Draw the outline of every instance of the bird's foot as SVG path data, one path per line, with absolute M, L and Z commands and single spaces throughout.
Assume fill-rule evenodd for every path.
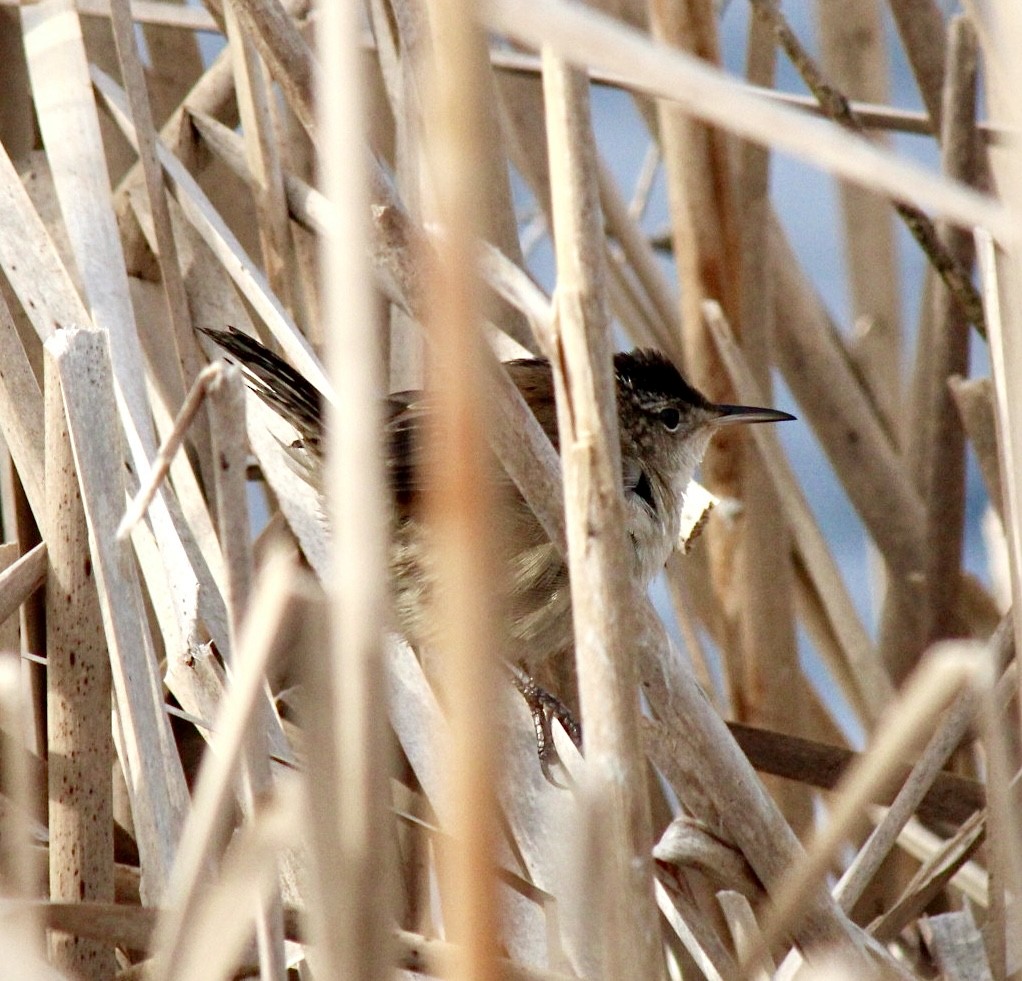
M 568 708 L 559 698 L 537 685 L 533 678 L 520 668 L 512 666 L 511 671 L 513 683 L 526 702 L 534 723 L 538 759 L 543 773 L 547 780 L 556 786 L 563 786 L 552 777 L 550 769 L 553 764 L 561 762 L 554 741 L 551 726 L 554 719 L 559 722 L 576 747 L 581 751 L 582 745 L 581 727 Z

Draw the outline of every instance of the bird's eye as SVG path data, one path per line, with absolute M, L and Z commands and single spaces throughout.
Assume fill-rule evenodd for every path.
M 675 432 L 679 427 L 681 419 L 679 409 L 672 407 L 668 407 L 660 411 L 658 415 L 661 422 L 668 432 Z

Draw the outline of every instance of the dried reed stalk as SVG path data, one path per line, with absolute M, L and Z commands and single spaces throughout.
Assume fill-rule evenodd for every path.
M 964 532 L 965 508 L 965 440 L 948 385 L 950 376 L 967 373 L 969 364 L 969 340 L 967 324 L 946 291 L 939 292 L 934 317 L 935 329 L 929 367 L 931 372 L 927 413 L 930 418 L 930 440 L 923 454 L 926 562 L 925 571 L 928 588 L 927 634 L 921 640 L 925 642 L 957 634 L 956 607 Z M 950 26 L 942 118 L 943 167 L 948 174 L 967 182 L 976 180 L 979 164 L 974 126 L 977 94 L 977 38 L 970 24 L 964 18 L 956 18 Z M 972 264 L 973 246 L 970 235 L 947 228 L 943 230 L 943 243 L 964 267 Z
M 7 902 L 26 905 L 12 911 L 8 941 L 16 955 L 17 967 L 42 976 L 46 939 L 42 931 L 42 920 L 26 901 L 38 893 L 47 871 L 40 865 L 32 840 L 36 833 L 35 821 L 45 815 L 48 791 L 23 744 L 22 733 L 27 732 L 20 666 L 11 650 L 0 661 L 0 710 L 3 714 L 4 724 L 2 756 L 6 805 L 2 818 L 2 842 L 0 858 Z M 57 940 L 67 961 L 100 966 L 107 951 L 88 944 L 78 944 L 74 938 L 64 935 Z M 65 823 L 62 844 L 84 843 Z M 58 877 L 67 878 L 67 860 L 59 866 Z M 12 631 L 7 620 L 4 640 L 9 642 Z M 99 857 L 94 849 L 90 849 L 90 865 Z M 45 796 L 39 804 L 34 803 L 41 790 Z
M 356 44 L 359 21 L 357 10 L 338 7 L 325 19 L 319 35 L 324 56 L 319 121 L 323 139 L 323 188 L 332 213 L 330 233 L 325 238 L 320 270 L 324 290 L 329 367 L 342 399 L 332 408 L 327 489 L 333 538 L 329 581 L 330 650 L 314 652 L 330 660 L 317 674 L 324 682 L 308 694 L 320 706 L 309 709 L 324 722 L 318 736 L 326 741 L 321 762 L 332 786 L 308 791 L 314 809 L 309 826 L 316 847 L 319 901 L 314 915 L 320 955 L 327 975 L 366 979 L 380 976 L 389 965 L 390 879 L 378 872 L 389 843 L 385 833 L 386 775 L 390 764 L 388 738 L 379 704 L 386 700 L 381 623 L 385 615 L 386 535 L 385 484 L 379 446 L 381 429 L 378 396 L 382 364 L 368 282 L 365 243 L 368 231 L 365 156 L 362 145 L 364 101 Z M 250 13 L 257 14 L 263 5 L 245 4 Z
M 428 211 L 444 223 L 445 234 L 437 246 L 427 322 L 432 347 L 427 380 L 435 415 L 429 427 L 425 457 L 428 472 L 426 515 L 433 551 L 429 562 L 437 578 L 429 616 L 440 619 L 441 679 L 451 718 L 445 793 L 450 796 L 452 845 L 441 854 L 441 874 L 449 905 L 450 935 L 459 948 L 450 974 L 457 979 L 498 977 L 497 957 L 500 916 L 494 870 L 497 836 L 496 784 L 499 780 L 494 721 L 500 711 L 498 659 L 506 644 L 499 624 L 497 580 L 505 571 L 495 568 L 490 542 L 501 532 L 494 522 L 495 497 L 486 462 L 486 380 L 483 366 L 477 241 L 493 214 L 494 189 L 485 182 L 489 154 L 476 137 L 488 131 L 489 117 L 481 95 L 489 87 L 488 67 L 480 56 L 484 41 L 472 3 L 438 3 L 429 8 L 434 28 L 426 114 L 426 149 L 433 189 Z
M 89 533 L 91 562 L 99 594 L 122 735 L 117 747 L 122 766 L 129 775 L 128 786 L 139 847 L 145 856 L 146 891 L 154 897 L 163 894 L 187 807 L 187 792 L 163 704 L 147 620 L 143 615 L 140 585 L 133 568 L 127 563 L 116 538 L 116 527 L 124 498 L 123 467 L 118 438 L 112 369 L 105 335 L 94 330 L 63 331 L 56 333 L 48 343 L 60 384 Z M 109 434 L 105 440 L 92 440 L 89 434 L 97 427 Z
M 774 485 L 766 465 L 747 437 L 737 444 L 743 513 L 740 531 L 735 593 L 740 613 L 742 688 L 747 694 L 742 701 L 747 719 L 752 723 L 797 735 L 815 736 L 811 714 L 803 709 L 810 696 L 799 663 L 793 600 L 795 575 L 791 558 L 792 533 L 780 517 L 783 512 L 782 494 Z M 770 155 L 759 146 L 744 144 L 740 158 L 741 170 L 735 174 L 733 191 L 741 232 L 739 320 L 743 347 L 765 401 L 751 400 L 749 404 L 771 404 L 772 384 L 770 369 L 774 330 L 766 218 L 769 212 Z M 766 86 L 773 80 L 775 60 L 774 42 L 758 18 L 751 19 L 746 64 L 749 81 Z M 801 788 L 774 784 L 772 788 L 793 828 L 801 830 L 810 824 L 812 801 Z M 723 363 L 731 392 L 735 383 Z M 708 343 L 717 351 L 715 340 L 711 335 Z M 776 557 L 776 561 L 763 562 L 767 555 Z
M 895 246 L 893 217 L 884 201 L 863 188 L 844 184 L 840 187 L 846 262 L 852 314 L 857 329 L 852 353 L 888 427 L 894 433 L 901 380 L 902 350 L 901 312 L 899 308 L 900 287 Z M 822 66 L 847 97 L 881 104 L 889 100 L 888 68 L 881 3 L 874 0 L 847 9 L 836 3 L 824 3 L 818 6 Z M 881 145 L 889 147 L 890 141 L 880 133 L 875 138 Z
M 50 867 L 50 898 L 57 900 L 108 902 L 113 900 L 113 823 L 111 769 L 114 757 L 110 720 L 111 678 L 98 593 L 89 555 L 89 532 L 82 505 L 55 355 L 47 356 L 45 377 L 46 419 L 46 460 L 48 568 L 46 578 Z M 108 947 L 60 934 L 54 938 L 51 955 L 59 968 L 85 978 L 106 978 L 114 969 L 113 951 Z
M 644 978 L 661 975 L 659 945 L 654 926 L 649 855 L 650 821 L 638 742 L 636 676 L 629 643 L 635 632 L 628 616 L 634 601 L 626 561 L 620 451 L 611 365 L 610 327 L 602 284 L 601 222 L 586 80 L 552 55 L 545 56 L 544 77 L 555 240 L 558 247 L 557 344 L 561 359 L 553 363 L 565 488 L 566 523 L 580 701 L 587 724 L 586 747 L 590 766 L 585 790 L 600 836 L 598 846 L 606 874 L 594 896 L 617 896 L 624 902 L 598 903 L 594 911 L 600 932 L 592 940 L 603 943 L 603 970 L 611 977 L 636 969 Z
M 47 548 L 45 543 L 39 543 L 23 556 L 11 559 L 0 573 L 0 623 L 8 623 L 17 610 L 45 581 L 47 572 Z

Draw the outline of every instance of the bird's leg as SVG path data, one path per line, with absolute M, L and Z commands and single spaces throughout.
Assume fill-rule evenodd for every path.
M 513 683 L 526 702 L 534 723 L 538 758 L 544 775 L 551 783 L 555 783 L 549 772 L 550 764 L 559 760 L 553 739 L 551 723 L 554 718 L 559 722 L 580 752 L 582 747 L 581 727 L 565 704 L 558 698 L 536 684 L 533 678 L 518 666 L 510 665 Z

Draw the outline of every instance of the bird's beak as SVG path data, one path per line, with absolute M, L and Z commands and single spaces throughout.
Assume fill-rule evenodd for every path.
M 713 406 L 713 411 L 720 414 L 710 422 L 714 427 L 743 423 L 759 423 L 795 420 L 795 416 L 775 409 L 734 405 L 723 405 L 719 404 Z

